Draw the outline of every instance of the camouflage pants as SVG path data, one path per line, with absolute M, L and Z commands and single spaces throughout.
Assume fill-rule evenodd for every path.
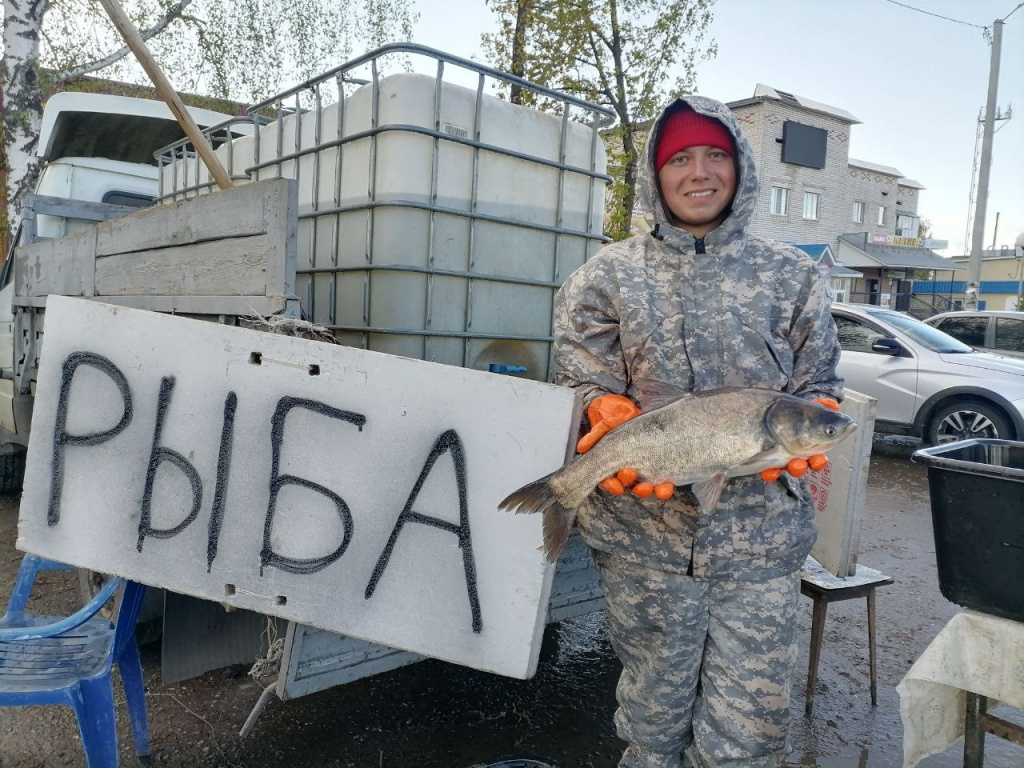
M 611 641 L 624 667 L 617 689 L 619 708 L 614 717 L 619 737 L 630 743 L 619 768 L 680 768 L 682 751 L 693 768 L 756 768 L 777 766 L 788 750 L 789 704 L 795 658 L 796 608 L 799 595 L 798 573 L 762 582 L 726 581 L 699 581 L 687 576 L 650 569 L 606 553 L 595 552 L 607 601 Z

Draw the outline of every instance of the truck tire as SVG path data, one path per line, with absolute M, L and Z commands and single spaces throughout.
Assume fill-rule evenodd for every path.
M 13 495 L 21 492 L 24 478 L 26 457 L 26 452 L 22 449 L 15 449 L 0 453 L 0 495 Z

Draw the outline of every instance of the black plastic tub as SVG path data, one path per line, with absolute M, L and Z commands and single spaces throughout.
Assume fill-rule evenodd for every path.
M 971 439 L 920 450 L 913 454 L 912 460 L 927 466 L 940 590 L 947 599 L 962 606 L 1017 621 L 1024 621 L 1024 443 L 1002 440 Z

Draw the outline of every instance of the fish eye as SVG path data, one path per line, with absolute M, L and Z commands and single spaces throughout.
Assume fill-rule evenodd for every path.
M 832 425 L 825 426 L 825 434 L 830 437 L 835 436 L 837 432 L 836 428 Z

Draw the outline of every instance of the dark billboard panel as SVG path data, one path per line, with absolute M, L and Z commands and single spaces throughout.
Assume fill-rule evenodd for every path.
M 827 139 L 827 131 L 793 121 L 785 121 L 783 126 L 782 155 L 782 162 L 822 170 L 825 166 Z

